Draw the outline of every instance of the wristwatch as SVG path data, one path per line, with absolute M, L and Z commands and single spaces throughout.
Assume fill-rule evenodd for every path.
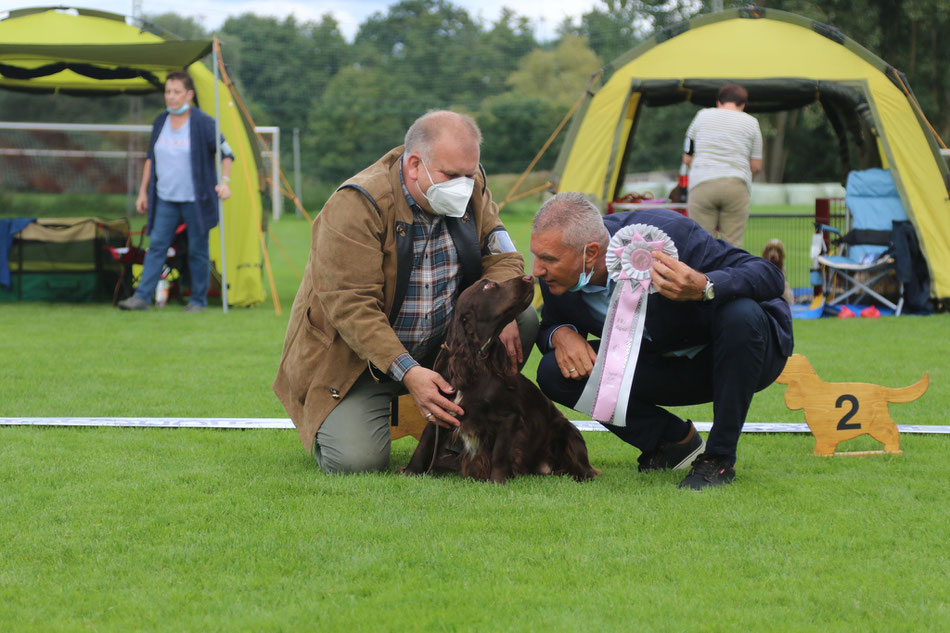
M 702 301 L 709 301 L 713 300 L 715 296 L 714 289 L 714 285 L 712 281 L 706 275 L 706 284 L 702 296 Z

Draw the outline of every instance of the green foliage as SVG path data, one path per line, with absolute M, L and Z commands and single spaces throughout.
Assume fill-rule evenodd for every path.
M 794 174 L 795 182 L 829 182 L 842 181 L 845 177 L 838 151 L 838 138 L 819 104 L 813 104 L 805 108 L 789 113 L 790 128 L 786 127 L 786 138 L 783 150 L 784 174 Z M 762 134 L 766 135 L 765 125 Z M 852 167 L 858 167 L 855 162 Z M 759 116 L 760 121 L 765 117 Z M 856 161 L 856 157 L 851 158 Z
M 516 70 L 506 79 L 511 91 L 501 95 L 487 98 L 483 100 L 477 119 L 486 139 L 481 160 L 491 172 L 519 172 L 525 169 L 581 94 L 578 88 L 585 86 L 590 77 L 600 66 L 600 61 L 581 37 L 566 34 L 553 50 L 536 49 L 521 59 Z M 564 139 L 564 135 L 559 135 L 537 165 L 537 169 L 550 169 L 553 165 Z
M 119 194 L 23 193 L 17 193 L 0 191 L 0 217 L 78 217 L 91 215 L 102 218 L 118 218 L 125 217 L 129 210 L 129 199 L 127 195 Z
M 575 26 L 571 23 L 562 26 L 561 32 L 565 35 L 572 33 L 584 37 L 598 56 L 606 62 L 612 61 L 635 46 L 643 36 L 638 30 L 635 21 L 629 20 L 615 12 L 604 12 L 595 10 L 587 13 L 581 17 L 579 26 Z
M 301 145 L 311 158 L 315 173 L 322 179 L 339 182 L 374 162 L 385 152 L 401 143 L 406 130 L 413 120 L 430 108 L 405 82 L 381 69 L 357 67 L 350 67 L 343 70 L 332 79 L 327 91 L 315 105 L 307 133 L 301 140 Z M 414 103 L 416 110 L 407 110 L 407 103 Z
M 384 152 L 401 143 L 406 129 L 414 119 L 428 110 L 449 107 L 475 113 L 484 98 L 505 89 L 507 79 L 519 57 L 536 45 L 526 20 L 506 10 L 487 32 L 473 21 L 466 11 L 449 3 L 430 0 L 406 0 L 390 7 L 386 14 L 376 13 L 361 25 L 350 54 L 355 63 L 340 69 L 320 94 L 308 114 L 307 135 L 302 144 L 305 161 L 314 166 L 312 173 L 323 179 L 339 182 L 374 161 Z M 454 51 L 450 56 L 438 51 Z
M 517 172 L 524 170 L 544 144 L 566 113 L 566 108 L 540 97 L 519 95 L 512 93 L 485 100 L 477 117 L 477 121 L 486 139 L 491 139 L 483 147 L 481 159 L 486 169 L 492 173 Z M 563 141 L 563 135 L 558 137 L 538 164 L 537 169 L 548 169 L 553 165 Z
M 136 101 L 145 100 L 152 103 L 155 98 L 142 97 L 112 96 L 95 99 L 59 94 L 46 94 L 0 91 L 0 120 L 22 122 L 55 122 L 78 123 L 122 122 L 129 121 L 132 104 Z
M 228 18 L 222 29 L 238 43 L 240 62 L 235 71 L 239 86 L 251 101 L 263 108 L 265 115 L 257 124 L 305 128 L 313 100 L 321 95 L 331 79 L 343 66 L 346 53 L 345 43 L 335 20 L 327 14 L 319 24 L 307 23 L 300 26 L 292 16 L 280 21 L 270 17 L 261 17 L 248 13 L 236 18 Z
M 698 108 L 688 102 L 675 105 L 662 107 L 641 106 L 634 139 L 626 165 L 626 173 L 636 173 L 657 170 L 677 171 L 681 163 L 685 133 Z
M 689 19 L 704 11 L 709 11 L 709 3 L 695 0 L 602 0 L 603 7 L 599 7 L 582 15 L 577 25 L 570 18 L 559 27 L 559 35 L 564 36 L 570 34 L 579 35 L 586 38 L 592 48 L 600 58 L 609 63 L 636 46 L 642 40 L 652 35 L 655 31 Z
M 146 23 L 150 30 L 154 31 L 160 36 L 167 39 L 198 40 L 206 40 L 211 39 L 211 34 L 193 17 L 181 16 L 171 11 L 157 15 L 146 17 Z
M 519 17 L 509 9 L 503 9 L 500 17 L 482 37 L 481 48 L 480 72 L 484 78 L 485 90 L 484 95 L 489 98 L 506 90 L 508 86 L 508 79 L 526 53 L 538 47 L 533 34 L 530 22 L 523 16 Z
M 567 108 L 575 102 L 589 82 L 591 75 L 601 67 L 601 61 L 581 37 L 566 34 L 552 51 L 537 49 L 527 55 L 507 80 L 513 92 L 525 96 L 537 96 Z
M 418 94 L 423 99 L 445 104 L 453 103 L 470 107 L 477 103 L 487 81 L 480 73 L 479 45 L 480 30 L 465 10 L 443 0 L 405 0 L 389 7 L 387 15 L 374 14 L 362 24 L 354 42 L 358 52 L 357 60 L 361 66 L 371 65 L 392 76 L 399 76 L 412 93 Z

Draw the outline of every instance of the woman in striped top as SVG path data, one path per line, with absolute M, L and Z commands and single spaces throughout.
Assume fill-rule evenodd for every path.
M 729 82 L 719 89 L 716 108 L 704 109 L 697 113 L 687 131 L 683 160 L 690 168 L 688 205 L 689 216 L 714 236 L 718 230 L 723 239 L 733 245 L 741 248 L 746 224 L 749 216 L 751 177 L 762 168 L 762 136 L 757 120 L 744 111 L 748 95 L 746 88 Z

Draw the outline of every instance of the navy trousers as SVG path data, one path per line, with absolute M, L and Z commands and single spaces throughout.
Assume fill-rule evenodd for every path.
M 662 407 L 714 403 L 713 425 L 707 439 L 706 453 L 730 458 L 735 461 L 737 444 L 753 395 L 773 383 L 788 361 L 781 353 L 767 316 L 755 300 L 740 298 L 718 305 L 710 327 L 709 345 L 692 359 L 641 350 L 628 405 L 626 427 L 607 425 L 609 430 L 626 442 L 645 452 L 653 451 L 660 441 L 674 441 L 684 437 L 688 429 L 687 423 Z M 556 402 L 573 408 L 584 389 L 587 380 L 570 380 L 562 376 L 553 351 L 544 355 L 538 366 L 537 381 L 543 392 Z M 596 350 L 600 341 L 591 341 Z

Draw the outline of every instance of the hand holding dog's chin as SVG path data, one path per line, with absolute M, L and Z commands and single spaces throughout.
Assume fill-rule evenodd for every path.
M 415 400 L 416 404 L 423 416 L 431 411 L 433 420 L 443 426 L 459 426 L 459 420 L 455 417 L 464 414 L 464 410 L 456 404 L 444 396 L 443 393 L 454 393 L 455 389 L 438 373 L 420 366 L 415 366 L 408 371 L 403 378 L 403 383 Z
M 523 362 L 523 353 L 518 329 L 516 321 L 511 321 L 502 331 L 498 336 L 499 340 L 504 346 L 511 362 L 510 366 L 508 370 L 509 375 L 517 374 L 519 365 Z

